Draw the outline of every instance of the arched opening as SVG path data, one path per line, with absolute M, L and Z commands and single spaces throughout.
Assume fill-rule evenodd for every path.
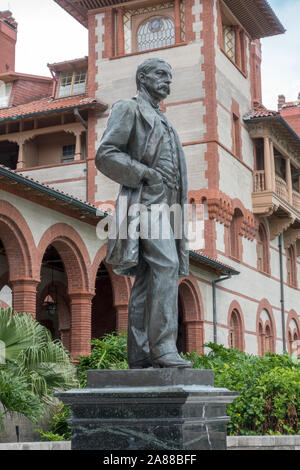
M 187 353 L 185 352 L 195 351 L 202 355 L 203 351 L 203 344 L 204 340 L 203 335 L 203 312 L 201 295 L 196 281 L 191 276 L 181 281 L 178 292 L 178 332 L 177 347 L 180 352 Z
M 45 251 L 42 261 L 41 270 L 41 281 L 38 288 L 38 297 L 37 320 L 50 331 L 53 339 L 60 339 L 66 348 L 70 350 L 70 330 L 71 326 L 70 313 L 70 305 L 67 290 L 68 283 L 64 265 L 61 257 L 58 251 L 53 245 L 49 245 Z
M 100 338 L 105 334 L 114 332 L 117 328 L 116 319 L 116 309 L 114 305 L 113 290 L 111 279 L 108 271 L 104 263 L 102 262 L 99 267 L 97 272 L 95 286 L 95 295 L 92 301 L 92 338 Z
M 8 262 L 4 245 L 0 238 L 0 308 L 7 308 L 12 307 L 12 291 L 9 285 L 8 286 L 9 280 L 9 269 Z
M 176 345 L 179 353 L 185 353 L 187 352 L 186 347 L 186 326 L 184 322 L 184 312 L 180 295 L 179 293 L 178 300 L 178 330 L 177 343 Z

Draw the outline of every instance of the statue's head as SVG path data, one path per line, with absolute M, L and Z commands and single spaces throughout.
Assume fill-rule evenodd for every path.
M 170 86 L 172 79 L 172 68 L 167 62 L 162 59 L 154 58 L 150 58 L 145 60 L 138 66 L 136 74 L 136 81 L 138 92 L 144 88 L 145 88 L 152 98 L 158 101 L 165 99 L 170 93 Z

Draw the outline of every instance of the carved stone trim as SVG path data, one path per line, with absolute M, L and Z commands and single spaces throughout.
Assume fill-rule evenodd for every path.
M 270 228 L 270 239 L 273 240 L 282 233 L 286 231 L 294 221 L 294 219 L 293 218 L 285 217 L 279 218 L 281 217 L 274 217 L 269 220 Z
M 287 249 L 291 246 L 295 244 L 297 240 L 300 240 L 300 229 L 295 229 L 289 228 L 284 235 L 284 245 L 285 249 Z

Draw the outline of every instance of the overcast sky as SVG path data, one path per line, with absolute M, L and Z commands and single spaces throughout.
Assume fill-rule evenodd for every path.
M 0 0 L 0 11 L 10 9 L 18 23 L 18 39 L 16 63 L 16 71 L 41 75 L 50 75 L 46 64 L 82 57 L 88 54 L 88 37 L 87 30 L 68 14 L 52 0 Z M 263 102 L 268 108 L 277 109 L 277 94 L 285 94 L 287 101 L 296 101 L 300 88 L 300 62 L 299 58 L 300 44 L 299 24 L 300 12 L 300 0 L 269 0 L 270 4 L 287 30 L 285 34 L 262 40 L 263 50 Z

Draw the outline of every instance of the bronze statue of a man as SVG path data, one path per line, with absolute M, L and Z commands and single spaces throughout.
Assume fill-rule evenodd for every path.
M 96 166 L 104 174 L 121 185 L 120 191 L 116 205 L 115 218 L 116 235 L 108 242 L 107 262 L 113 264 L 115 273 L 135 276 L 135 280 L 131 293 L 129 307 L 128 350 L 128 361 L 130 368 L 165 367 L 191 367 L 191 363 L 182 359 L 178 353 L 176 345 L 178 326 L 178 277 L 188 275 L 189 267 L 188 248 L 185 227 L 185 213 L 183 209 L 187 203 L 187 175 L 185 157 L 176 131 L 161 110 L 158 104 L 169 95 L 172 76 L 171 66 L 162 59 L 150 58 L 139 64 L 136 74 L 138 95 L 132 99 L 120 100 L 113 105 L 96 157 Z M 162 221 L 162 213 L 153 209 L 160 205 L 171 205 L 178 204 L 182 208 L 180 219 L 182 230 L 180 237 L 175 238 L 173 219 L 167 217 L 167 236 L 160 232 L 154 236 L 124 237 L 120 235 L 124 219 L 128 225 L 133 219 L 131 208 L 137 204 L 141 205 L 144 219 L 154 217 L 154 225 L 158 226 Z

